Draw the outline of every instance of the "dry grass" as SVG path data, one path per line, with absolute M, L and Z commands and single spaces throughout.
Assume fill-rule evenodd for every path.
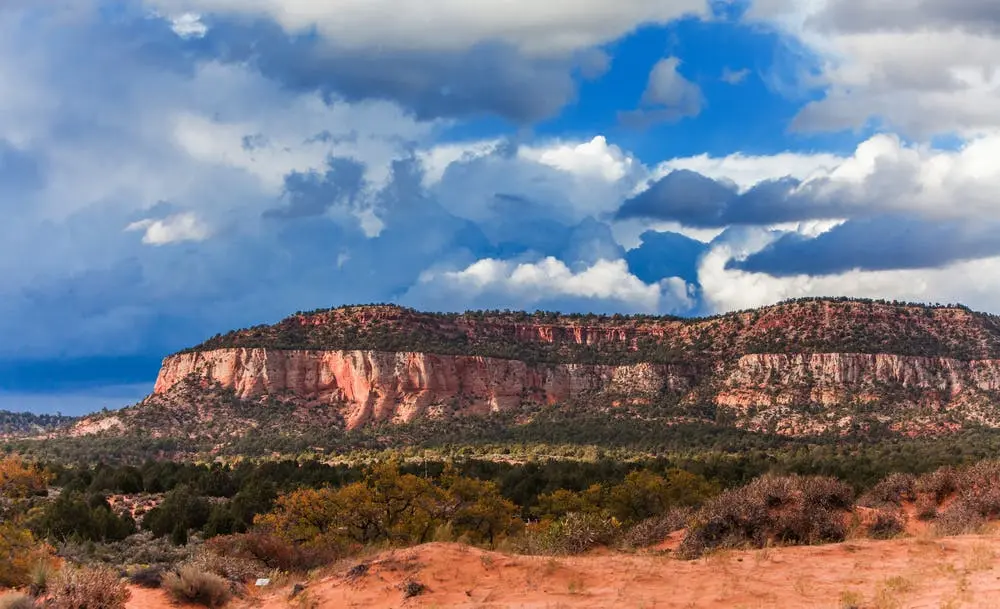
M 863 606 L 864 598 L 862 594 L 853 590 L 846 590 L 841 593 L 839 599 L 839 605 L 841 609 L 859 609 Z
M 78 568 L 68 567 L 59 572 L 53 579 L 50 586 L 51 597 L 46 606 L 52 609 L 124 609 L 125 604 L 130 597 L 130 593 L 125 584 L 114 570 L 103 568 Z
M 902 599 L 916 588 L 912 581 L 902 576 L 894 576 L 881 583 L 877 589 L 873 603 L 874 609 L 900 609 L 905 606 Z
M 983 542 L 979 542 L 973 546 L 965 560 L 965 566 L 967 570 L 974 572 L 991 570 L 994 566 L 996 558 L 996 553 L 990 545 Z
M 208 607 L 222 607 L 231 599 L 232 595 L 228 582 L 217 575 L 199 570 L 193 566 L 185 565 L 177 572 L 171 572 L 164 575 L 161 586 L 178 602 L 199 604 Z
M 35 609 L 35 604 L 34 599 L 28 595 L 17 592 L 11 592 L 0 596 L 0 609 Z

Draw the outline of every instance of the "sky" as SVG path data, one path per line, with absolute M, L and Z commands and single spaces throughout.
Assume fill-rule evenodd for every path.
M 1000 2 L 988 0 L 172 0 L 3 0 L 0 4 L 0 369 L 0 409 L 76 413 L 130 404 L 149 392 L 163 356 L 229 329 L 276 321 L 294 312 L 350 304 L 391 302 L 426 310 L 513 309 L 704 315 L 806 296 L 848 296 L 954 303 L 1000 314 Z

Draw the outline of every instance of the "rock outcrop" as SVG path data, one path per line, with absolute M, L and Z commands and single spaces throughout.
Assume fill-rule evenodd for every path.
M 833 413 L 858 404 L 880 404 L 884 407 L 927 408 L 942 411 L 965 407 L 968 417 L 987 423 L 1000 422 L 998 416 L 977 411 L 1000 392 L 1000 360 L 962 360 L 880 354 L 749 354 L 708 369 L 692 366 L 643 363 L 626 365 L 530 364 L 521 361 L 475 356 L 454 356 L 407 352 L 284 350 L 235 348 L 177 354 L 165 360 L 153 392 L 164 395 L 177 385 L 193 379 L 217 384 L 244 399 L 272 395 L 340 405 L 348 429 L 374 422 L 409 422 L 417 418 L 510 411 L 526 403 L 549 404 L 585 399 L 606 404 L 624 396 L 645 404 L 663 394 L 676 395 L 681 403 L 707 401 L 740 415 L 753 414 L 744 426 L 761 429 L 774 416 L 761 418 L 759 410 L 796 418 L 780 408 L 819 406 Z
M 935 307 L 840 299 L 799 301 L 709 318 L 566 316 L 551 313 L 487 312 L 452 315 L 426 313 L 390 306 L 348 307 L 293 315 L 276 324 L 237 330 L 165 359 L 152 397 L 138 411 L 152 415 L 168 407 L 174 420 L 184 420 L 185 403 L 203 421 L 210 420 L 212 401 L 230 407 L 221 390 L 267 411 L 275 398 L 308 423 L 311 417 L 351 429 L 374 423 L 401 423 L 421 419 L 522 411 L 523 406 L 569 404 L 613 416 L 616 407 L 639 420 L 650 417 L 700 420 L 793 435 L 884 426 L 909 434 L 959 429 L 968 423 L 1000 427 L 1000 319 L 956 306 Z M 264 425 L 251 416 L 246 425 Z
M 480 414 L 513 409 L 526 402 L 552 404 L 589 395 L 653 396 L 663 391 L 687 392 L 697 378 L 691 367 L 642 363 L 633 365 L 530 364 L 521 361 L 475 356 L 451 356 L 409 352 L 277 350 L 258 348 L 237 348 L 183 353 L 165 359 L 153 392 L 162 395 L 178 384 L 192 378 L 216 383 L 245 399 L 265 395 L 291 394 L 301 399 L 327 401 L 343 404 L 345 421 L 350 429 L 373 421 L 409 422 L 418 417 L 460 411 L 465 414 Z

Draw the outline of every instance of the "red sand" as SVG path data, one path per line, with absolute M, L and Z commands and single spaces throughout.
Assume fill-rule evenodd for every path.
M 513 556 L 452 544 L 432 544 L 384 553 L 372 559 L 367 574 L 353 579 L 346 576 L 349 566 L 310 584 L 304 596 L 289 603 L 286 589 L 252 604 L 267 609 L 294 607 L 394 608 L 403 607 L 506 607 L 532 609 L 628 607 L 657 608 L 861 607 L 888 608 L 1000 607 L 1000 536 L 969 536 L 943 539 L 917 538 L 885 542 L 863 540 L 832 545 L 720 553 L 697 561 L 681 561 L 664 554 L 602 554 L 562 558 Z M 416 598 L 404 599 L 401 585 L 412 580 L 424 584 L 427 590 Z
M 584 556 L 555 558 L 505 555 L 456 544 L 437 543 L 381 553 L 366 561 L 368 572 L 353 578 L 347 574 L 354 563 L 345 563 L 309 583 L 305 593 L 289 601 L 290 586 L 232 602 L 232 609 L 339 608 L 379 609 L 421 607 L 552 609 L 629 607 L 649 609 L 736 608 L 780 608 L 947 609 L 1000 607 L 1000 534 L 970 536 L 935 538 L 924 535 L 885 542 L 862 540 L 821 546 L 721 552 L 695 561 L 680 561 L 661 551 L 627 554 L 603 550 Z M 162 591 L 134 588 L 128 609 L 166 609 L 176 607 Z M 421 595 L 404 600 L 403 583 L 416 580 L 427 588 Z

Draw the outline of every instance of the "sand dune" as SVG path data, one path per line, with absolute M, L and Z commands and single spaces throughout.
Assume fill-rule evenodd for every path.
M 847 607 L 890 609 L 1000 607 L 1000 537 L 988 535 L 934 539 L 922 537 L 882 542 L 863 540 L 823 546 L 782 548 L 721 553 L 694 561 L 680 561 L 664 553 L 619 554 L 605 551 L 583 556 L 560 558 L 514 556 L 453 544 L 437 543 L 383 553 L 363 562 L 344 564 L 326 576 L 309 583 L 306 592 L 289 602 L 287 588 L 233 605 L 279 609 L 291 607 L 372 608 L 426 607 L 551 609 L 625 607 L 652 609 L 682 608 Z M 137 609 L 169 606 L 161 593 L 140 592 L 129 605 Z M 420 582 L 426 589 L 416 597 L 404 598 L 403 586 L 409 581 Z

